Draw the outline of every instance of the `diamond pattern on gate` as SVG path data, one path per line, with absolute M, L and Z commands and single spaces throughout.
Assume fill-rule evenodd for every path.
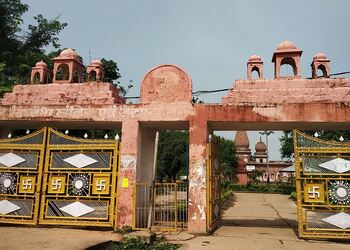
M 80 202 L 75 202 L 73 203 L 72 203 L 63 207 L 59 208 L 60 210 L 73 216 L 74 217 L 79 217 L 89 213 L 96 210 Z
M 20 209 L 21 209 L 20 207 L 13 203 L 7 200 L 3 200 L 1 201 L 0 202 L 0 214 L 6 215 L 7 214 L 11 213 Z
M 75 155 L 71 157 L 64 159 L 64 161 L 72 165 L 77 168 L 83 168 L 90 165 L 98 162 L 98 161 L 90 157 L 80 153 L 80 154 Z
M 12 167 L 26 161 L 26 160 L 19 156 L 13 153 L 8 153 L 0 157 L 0 164 L 1 164 L 8 167 Z
M 323 219 L 321 220 L 340 228 L 345 229 L 350 227 L 350 215 L 346 213 L 342 212 L 340 213 L 339 213 Z
M 323 163 L 321 164 L 319 164 L 319 166 L 327 169 L 338 173 L 342 173 L 346 172 L 350 170 L 350 161 L 341 158 L 337 158 Z

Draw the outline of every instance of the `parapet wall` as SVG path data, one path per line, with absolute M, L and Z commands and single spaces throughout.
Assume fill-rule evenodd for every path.
M 331 78 L 321 78 L 317 79 L 285 79 L 263 80 L 236 80 L 234 84 L 234 88 L 228 92 L 228 94 L 222 98 L 222 104 L 239 105 L 258 105 L 283 104 L 288 103 L 292 104 L 305 103 L 349 103 L 350 86 L 348 79 L 344 78 L 333 79 Z
M 1 101 L 0 99 L 1 105 L 10 105 L 33 106 L 44 106 L 67 105 L 78 105 L 101 106 L 125 103 L 125 99 L 119 96 L 119 90 L 109 83 L 90 82 L 88 83 L 78 83 L 70 84 L 72 83 L 58 84 L 54 83 L 50 84 L 36 84 L 16 85 L 11 93 L 6 93 Z

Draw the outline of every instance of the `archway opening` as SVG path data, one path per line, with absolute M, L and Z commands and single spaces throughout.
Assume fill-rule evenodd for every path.
M 62 80 L 67 81 L 69 80 L 69 68 L 67 64 L 60 64 L 57 69 L 56 79 L 54 80 L 60 80 L 58 81 Z
M 317 77 L 327 77 L 327 72 L 326 67 L 322 64 L 318 66 L 317 71 Z
M 253 67 L 251 73 L 252 80 L 253 79 L 259 79 L 260 77 L 260 72 L 258 67 Z
M 37 71 L 34 75 L 33 79 L 33 83 L 37 84 L 40 83 L 40 73 L 38 72 Z
M 295 76 L 297 75 L 297 71 L 296 64 L 294 59 L 290 57 L 286 57 L 281 60 L 280 72 L 280 76 L 285 77 L 291 76 Z

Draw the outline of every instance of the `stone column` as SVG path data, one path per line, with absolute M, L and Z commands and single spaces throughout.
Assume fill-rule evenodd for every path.
M 136 180 L 136 172 L 137 164 L 140 164 L 138 160 L 139 156 L 140 134 L 139 122 L 136 120 L 127 120 L 122 123 L 121 154 L 121 161 L 118 180 L 118 198 L 117 211 L 118 215 L 117 222 L 117 226 L 120 227 L 127 225 L 132 227 L 133 217 L 133 185 Z
M 206 120 L 201 120 L 198 116 L 190 121 L 189 148 L 189 196 L 188 219 L 188 231 L 192 233 L 206 233 L 206 219 L 207 221 L 206 212 L 206 151 L 206 145 L 208 138 L 208 129 Z

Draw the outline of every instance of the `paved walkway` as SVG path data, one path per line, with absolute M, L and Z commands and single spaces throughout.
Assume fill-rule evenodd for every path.
M 223 225 L 213 235 L 207 236 L 199 236 L 195 237 L 186 233 L 181 233 L 177 235 L 171 235 L 167 237 L 176 240 L 183 245 L 182 249 L 188 249 L 192 250 L 201 249 L 228 250 L 233 249 L 242 249 L 253 250 L 258 249 L 271 250 L 275 249 L 318 250 L 325 250 L 350 249 L 350 240 L 348 244 L 341 242 L 299 240 L 296 233 L 296 205 L 286 195 L 270 194 L 236 193 L 232 199 L 227 202 L 225 210 L 223 214 Z M 122 236 L 110 231 L 97 231 L 73 229 L 55 228 L 36 228 L 5 226 L 0 226 L 0 249 L 51 249 L 55 250 L 60 249 L 68 250 L 73 249 L 84 249 L 89 246 L 102 242 L 110 240 L 120 240 Z
M 285 195 L 275 194 L 236 193 L 232 199 L 228 201 L 224 209 L 222 225 L 211 237 L 205 236 L 197 237 L 185 243 L 184 249 L 189 249 L 193 250 L 200 249 L 216 249 L 214 250 L 245 249 L 249 250 L 258 249 L 270 250 L 273 249 L 294 249 L 299 250 L 304 249 L 311 250 L 350 249 L 350 241 L 348 244 L 325 241 L 303 240 L 298 239 L 296 230 L 297 226 L 296 204 Z

